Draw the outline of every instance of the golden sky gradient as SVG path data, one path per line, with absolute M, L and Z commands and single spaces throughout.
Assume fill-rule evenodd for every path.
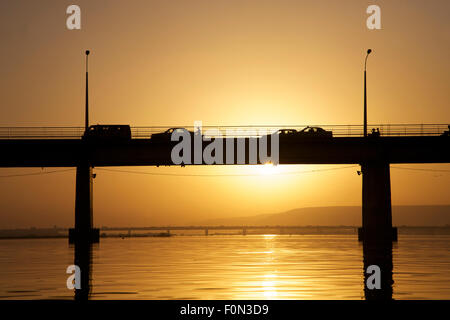
M 291 0 L 125 1 L 114 0 L 40 1 L 17 0 L 0 2 L 0 67 L 2 71 L 0 79 L 0 126 L 83 126 L 84 117 L 84 49 L 90 49 L 90 87 L 91 123 L 129 124 L 133 126 L 192 126 L 195 120 L 202 120 L 204 125 L 247 125 L 362 124 L 362 72 L 365 50 L 371 47 L 374 51 L 368 61 L 369 123 L 450 123 L 450 63 L 448 59 L 450 46 L 450 1 L 376 1 L 381 8 L 382 30 L 368 30 L 366 8 L 375 1 Z M 144 175 L 98 171 L 94 187 L 94 221 L 97 226 L 171 224 L 182 224 L 207 218 L 280 212 L 301 206 L 361 205 L 361 178 L 354 168 L 323 172 L 290 175 L 285 173 L 322 168 L 327 166 L 280 166 L 272 175 L 269 168 L 236 167 L 132 168 L 138 171 L 158 173 L 254 175 L 235 177 L 180 177 Z M 49 175 L 0 179 L 0 227 L 43 226 L 72 226 L 74 218 L 75 170 Z M 448 204 L 450 174 L 392 169 L 392 204 Z M 66 30 L 66 7 L 75 3 L 81 7 L 81 30 Z M 0 169 L 0 176 L 40 171 L 36 169 Z M 449 165 L 405 165 L 405 167 L 450 169 Z

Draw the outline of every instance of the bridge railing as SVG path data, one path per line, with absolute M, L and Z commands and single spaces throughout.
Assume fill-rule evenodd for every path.
M 214 136 L 214 131 L 225 137 L 259 137 L 263 135 L 273 133 L 283 129 L 292 129 L 300 131 L 307 127 L 319 127 L 327 131 L 331 131 L 334 137 L 361 137 L 365 134 L 363 125 L 278 125 L 276 126 L 202 126 L 202 133 L 207 135 Z M 439 136 L 449 129 L 448 124 L 371 124 L 367 126 L 369 135 L 373 130 L 379 130 L 381 136 Z M 170 127 L 132 127 L 131 129 L 133 138 L 149 138 L 152 134 L 164 132 Z M 192 132 L 196 131 L 193 126 L 184 126 L 184 128 Z M 207 134 L 208 130 L 211 133 Z
M 84 132 L 84 127 L 0 127 L 0 139 L 80 139 Z
M 84 127 L 0 127 L 0 139 L 80 139 L 84 133 Z M 368 133 L 378 129 L 381 136 L 438 136 L 449 130 L 448 124 L 370 124 L 368 127 Z M 207 136 L 213 136 L 219 134 L 225 137 L 257 137 L 276 132 L 281 129 L 293 129 L 299 131 L 307 127 L 308 125 L 275 125 L 273 126 L 202 126 L 202 133 Z M 331 131 L 334 137 L 363 137 L 363 125 L 309 125 L 311 127 L 319 127 L 327 131 Z M 132 138 L 137 139 L 148 139 L 154 134 L 165 132 L 165 131 L 171 128 L 167 126 L 154 126 L 142 127 L 131 127 Z M 194 126 L 179 126 L 192 132 L 196 132 Z

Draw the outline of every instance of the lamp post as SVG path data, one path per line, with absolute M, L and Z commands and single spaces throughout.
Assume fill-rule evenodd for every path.
M 372 51 L 371 49 L 368 49 L 367 52 L 365 59 L 364 70 L 364 137 L 367 137 L 367 95 L 366 76 L 366 71 L 367 59 L 369 55 Z
M 85 51 L 86 59 L 86 81 L 85 106 L 85 133 L 87 133 L 89 128 L 89 112 L 88 93 L 88 56 L 90 52 L 91 51 L 87 50 Z

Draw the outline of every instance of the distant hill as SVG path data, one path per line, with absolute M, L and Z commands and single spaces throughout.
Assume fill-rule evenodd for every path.
M 198 223 L 202 225 L 288 225 L 305 226 L 309 225 L 318 226 L 360 226 L 362 218 L 360 206 L 330 206 L 328 207 L 309 207 L 290 210 L 286 212 L 271 214 L 264 214 L 253 216 L 204 220 Z M 438 205 L 426 206 L 422 205 L 412 206 L 393 206 L 393 226 L 441 226 L 450 225 L 450 205 Z

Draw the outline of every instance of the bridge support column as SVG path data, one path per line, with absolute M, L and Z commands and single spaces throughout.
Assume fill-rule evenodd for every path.
M 93 224 L 93 182 L 92 167 L 87 164 L 83 164 L 78 166 L 76 170 L 76 185 L 75 208 L 75 228 L 69 230 L 69 243 L 81 242 L 92 243 L 99 242 L 99 229 L 92 228 Z
M 390 172 L 389 163 L 385 162 L 371 162 L 362 164 L 362 174 L 363 178 L 362 187 L 362 227 L 358 231 L 358 239 L 367 243 L 377 243 L 397 241 L 397 228 L 392 227 L 391 191 L 390 184 Z

